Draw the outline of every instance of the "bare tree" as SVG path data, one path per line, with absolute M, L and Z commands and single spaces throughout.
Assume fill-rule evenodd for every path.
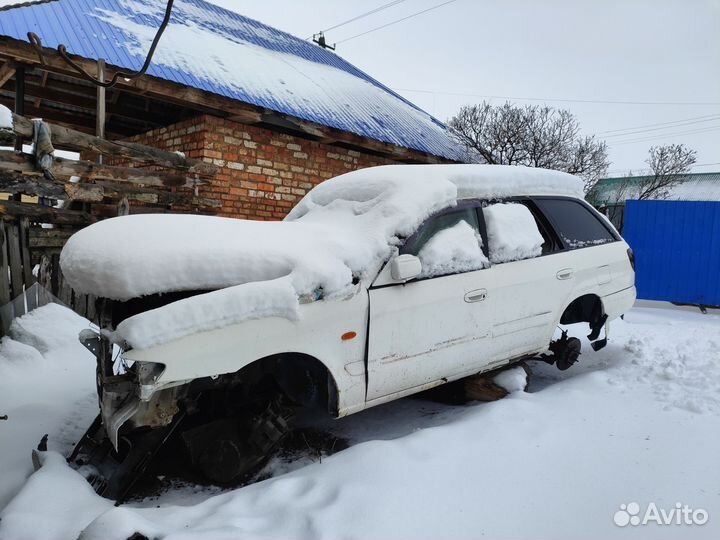
M 587 191 L 604 175 L 609 165 L 606 142 L 597 140 L 594 136 L 581 136 L 579 122 L 570 111 L 544 106 L 528 106 L 522 107 L 508 103 L 496 106 L 483 102 L 482 104 L 464 107 L 450 120 L 449 125 L 457 139 L 471 151 L 477 161 L 482 163 L 520 165 L 549 168 L 568 172 L 582 177 Z
M 649 149 L 647 161 L 651 174 L 639 179 L 637 200 L 658 199 L 666 199 L 669 195 L 672 187 L 687 179 L 687 174 L 696 161 L 696 152 L 682 144 L 671 144 L 660 146 L 654 146 Z

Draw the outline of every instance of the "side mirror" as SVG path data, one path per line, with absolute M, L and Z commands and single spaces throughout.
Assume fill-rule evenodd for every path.
M 422 267 L 420 259 L 413 255 L 406 254 L 395 257 L 391 262 L 391 276 L 394 281 L 407 281 L 416 277 L 421 273 Z

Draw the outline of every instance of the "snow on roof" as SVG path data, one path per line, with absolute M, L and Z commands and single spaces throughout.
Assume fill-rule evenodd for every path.
M 447 129 L 442 123 L 332 52 L 296 37 L 202 0 L 177 0 L 170 23 L 161 40 L 147 74 L 361 136 L 458 161 L 465 161 L 465 150 L 449 137 Z M 25 41 L 27 31 L 37 32 L 46 47 L 56 48 L 60 43 L 66 44 L 69 52 L 89 59 L 104 58 L 108 64 L 131 69 L 140 69 L 164 12 L 164 2 L 150 2 L 138 0 L 58 0 L 0 12 L 0 34 Z
M 225 326 L 250 318 L 277 316 L 295 318 L 301 296 L 332 298 L 354 293 L 353 277 L 372 280 L 402 238 L 411 235 L 427 217 L 467 197 L 487 198 L 551 194 L 582 196 L 582 182 L 571 174 L 513 166 L 481 165 L 390 165 L 351 172 L 324 182 L 309 192 L 283 222 L 263 222 L 195 215 L 134 215 L 97 222 L 73 235 L 63 249 L 60 262 L 67 282 L 78 292 L 120 300 L 151 294 L 185 290 L 213 290 L 125 320 L 118 328 L 117 340 L 145 348 L 196 331 Z

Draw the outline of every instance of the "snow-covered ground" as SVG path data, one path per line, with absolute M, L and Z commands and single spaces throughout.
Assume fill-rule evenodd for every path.
M 535 361 L 529 392 L 517 391 L 499 402 L 453 406 L 420 399 L 405 399 L 327 424 L 334 435 L 349 441 L 350 447 L 322 460 L 308 453 L 292 462 L 276 458 L 264 471 L 273 477 L 246 487 L 225 491 L 188 485 L 117 508 L 100 497 L 61 459 L 95 415 L 93 358 L 76 342 L 76 333 L 88 323 L 62 307 L 50 304 L 16 321 L 11 336 L 0 343 L 0 414 L 8 414 L 8 420 L 0 423 L 0 537 L 5 540 L 36 539 L 125 539 L 137 530 L 152 538 L 184 539 L 287 538 L 685 538 L 720 538 L 720 317 L 675 309 L 635 308 L 612 328 L 610 345 L 596 354 L 587 349 L 579 364 L 565 372 Z M 44 433 L 50 433 L 50 449 L 42 469 L 31 476 L 29 451 Z M 670 524 L 615 525 L 645 514 L 653 504 L 659 514 L 674 511 Z M 678 504 L 691 508 L 700 524 L 675 524 Z

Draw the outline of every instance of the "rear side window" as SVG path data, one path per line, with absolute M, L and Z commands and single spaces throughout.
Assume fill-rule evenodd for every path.
M 542 247 L 545 241 L 539 230 L 537 222 L 528 207 L 522 204 L 510 202 L 491 204 L 483 208 L 483 213 L 486 226 L 489 247 L 490 261 L 495 264 L 536 257 L 542 254 Z
M 570 249 L 574 249 L 607 243 L 615 241 L 615 237 L 604 223 L 588 208 L 578 201 L 566 199 L 535 199 L 535 203 L 551 222 L 564 244 Z

